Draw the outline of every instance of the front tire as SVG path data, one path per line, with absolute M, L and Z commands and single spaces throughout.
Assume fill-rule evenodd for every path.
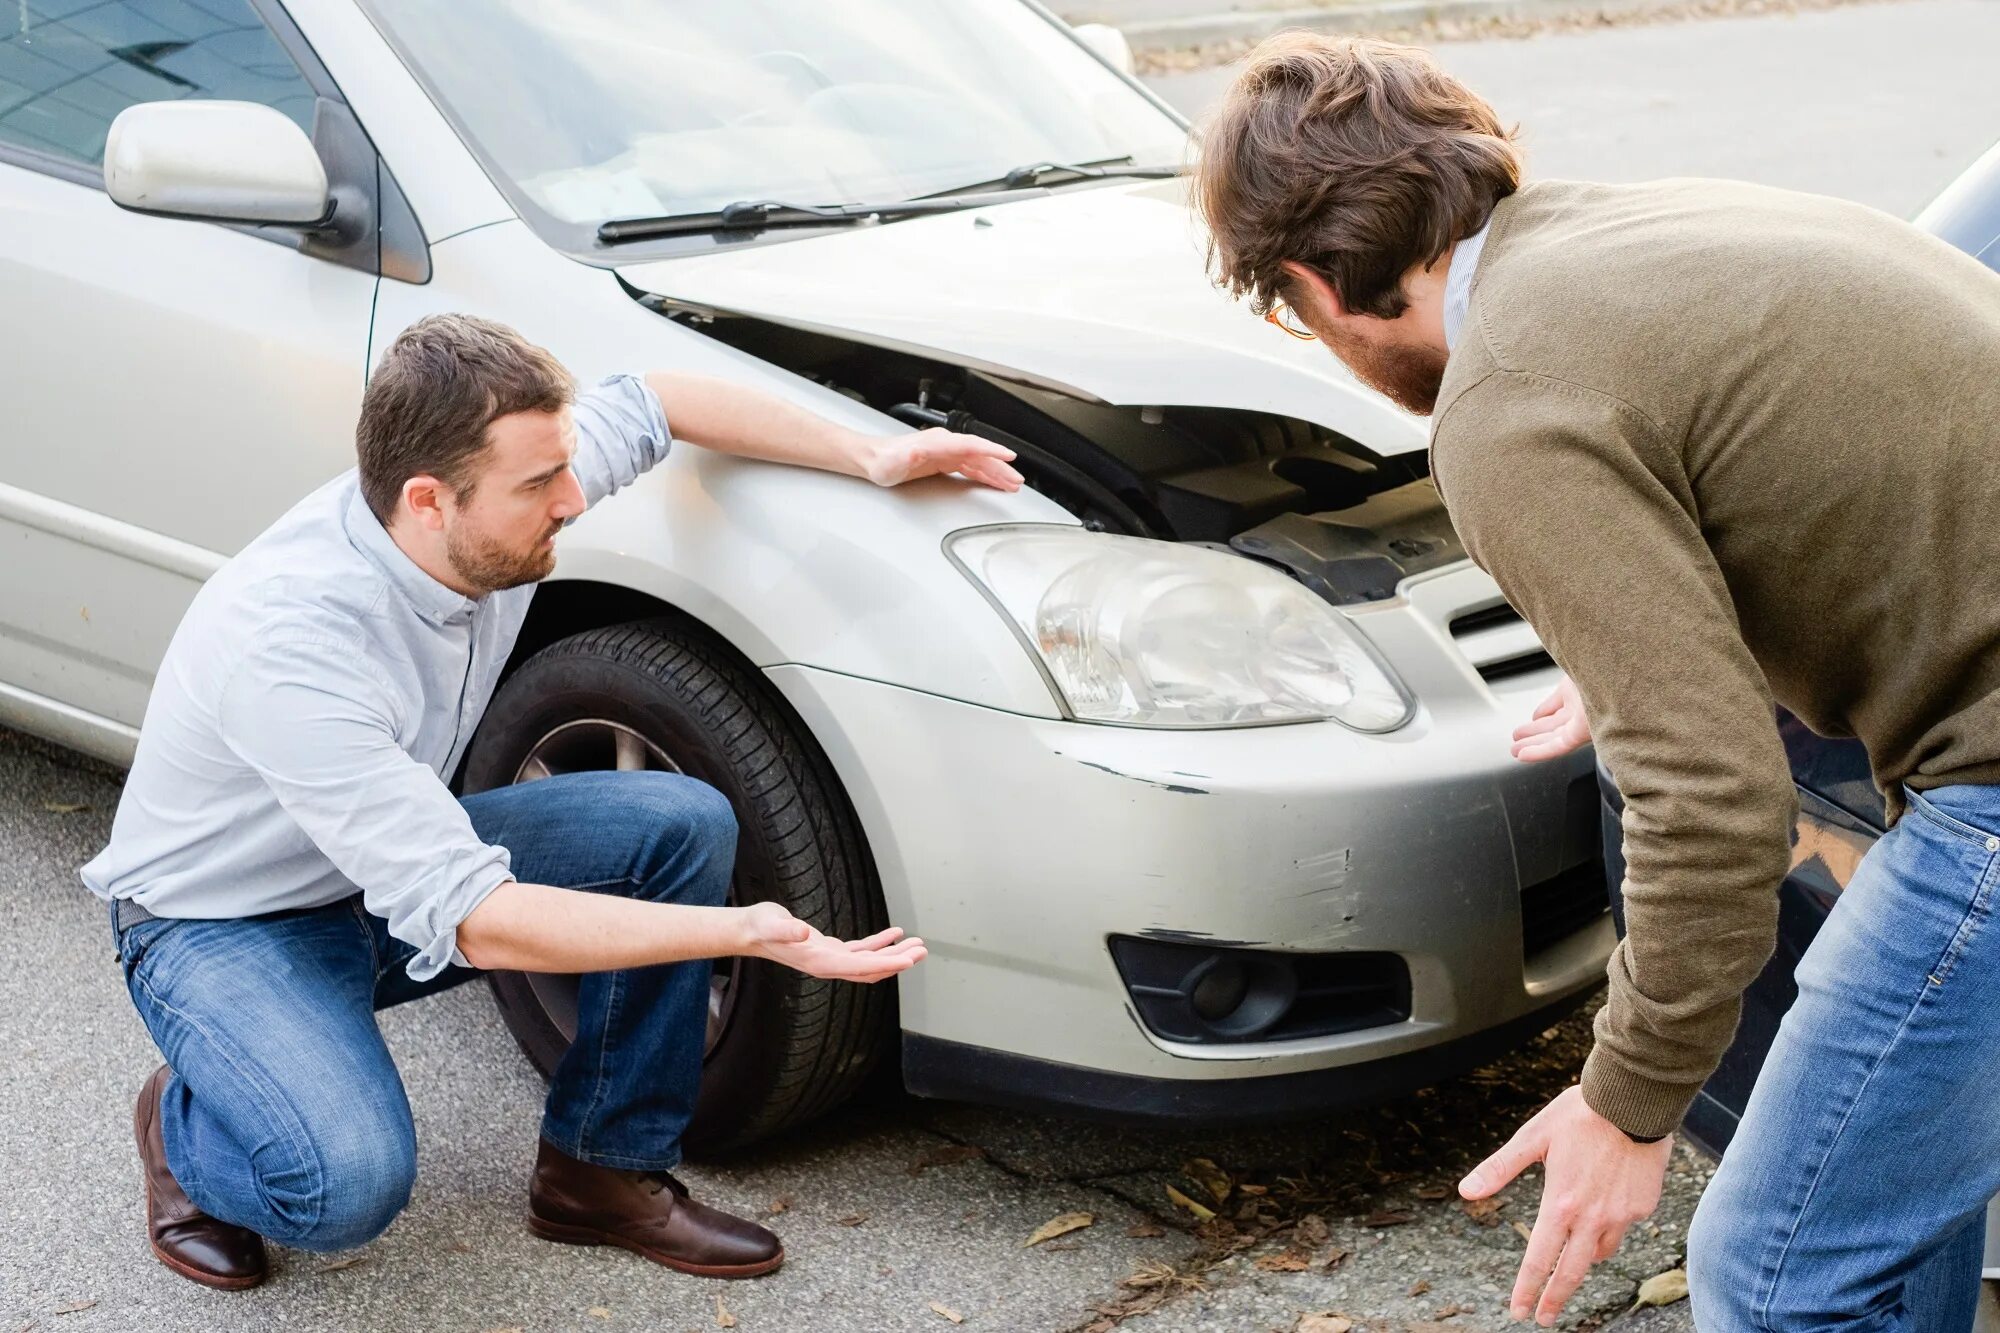
M 883 928 L 886 914 L 858 822 L 824 755 L 775 692 L 719 638 L 692 621 L 669 619 L 606 627 L 564 639 L 529 658 L 498 689 L 468 752 L 463 788 L 470 793 L 571 770 L 656 768 L 682 772 L 717 787 L 730 799 L 741 827 L 731 902 L 776 901 L 827 934 L 853 939 Z M 849 1096 L 873 1068 L 890 1035 L 894 992 L 885 984 L 866 986 L 814 979 L 763 960 L 717 959 L 702 1087 L 685 1142 L 692 1151 L 715 1153 L 748 1144 L 825 1112 Z M 574 977 L 495 972 L 490 979 L 503 1018 L 533 1064 L 547 1077 L 575 1034 L 576 984 Z

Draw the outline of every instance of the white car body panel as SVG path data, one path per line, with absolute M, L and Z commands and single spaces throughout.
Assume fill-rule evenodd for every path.
M 847 229 L 803 243 L 752 245 L 620 268 L 621 277 L 647 291 L 696 306 L 747 314 L 903 350 L 926 351 L 992 373 L 1119 405 L 1197 405 L 1248 409 L 1313 421 L 1388 455 L 1426 448 L 1428 426 L 1361 385 L 1324 346 L 1284 336 L 1218 291 L 1203 272 L 1201 234 L 1186 204 L 1183 181 L 1107 184 L 963 212 Z

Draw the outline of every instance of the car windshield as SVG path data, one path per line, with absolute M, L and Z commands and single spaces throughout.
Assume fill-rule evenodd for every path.
M 594 227 L 605 220 L 713 211 L 736 201 L 769 199 L 813 205 L 909 199 L 993 181 L 1023 164 L 1115 161 L 1144 166 L 1176 165 L 1184 151 L 1185 131 L 1176 120 L 1021 0 L 488 0 L 364 0 L 374 19 L 531 222 L 564 249 L 594 249 Z

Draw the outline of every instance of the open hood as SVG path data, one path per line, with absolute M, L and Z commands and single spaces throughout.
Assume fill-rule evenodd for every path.
M 995 375 L 1121 406 L 1210 406 L 1266 412 L 1317 423 L 1386 456 L 1426 447 L 1428 425 L 1361 385 L 1323 346 L 1287 337 L 1217 291 L 1205 274 L 1202 236 L 1181 179 L 1080 188 L 962 212 L 834 231 L 786 242 L 724 246 L 711 253 L 623 265 L 618 273 L 635 288 L 689 306 L 744 315 L 934 357 Z

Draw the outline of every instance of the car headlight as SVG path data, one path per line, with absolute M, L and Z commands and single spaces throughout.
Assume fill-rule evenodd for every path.
M 1366 733 L 1392 730 L 1408 720 L 1413 704 L 1402 687 L 1335 610 L 1296 582 L 1249 559 L 1195 546 L 1105 534 L 1052 525 L 969 528 L 946 541 L 947 553 L 1008 617 L 1039 658 L 1073 716 L 1083 720 L 1149 727 L 1207 728 L 1329 719 Z

